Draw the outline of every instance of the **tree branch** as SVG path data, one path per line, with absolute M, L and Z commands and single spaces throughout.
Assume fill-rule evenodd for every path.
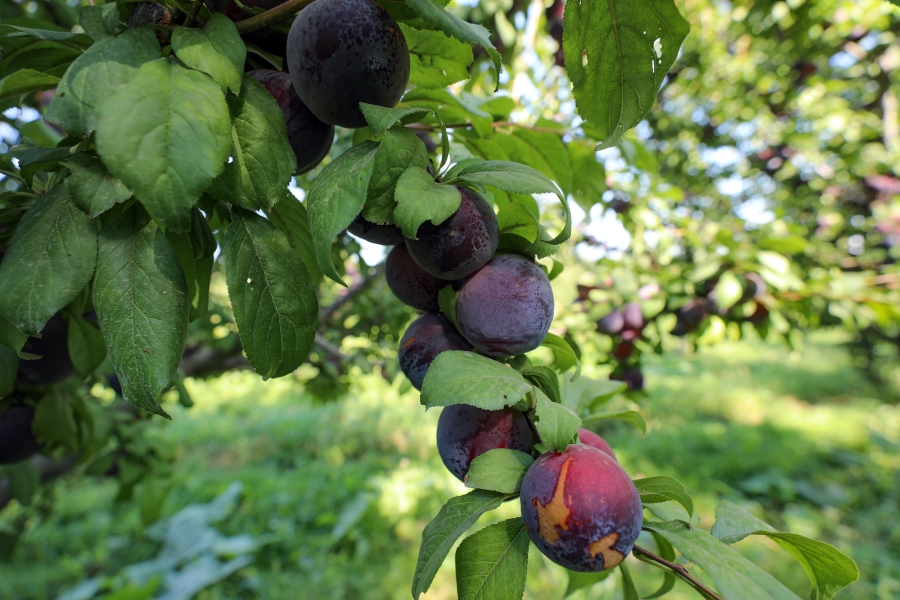
M 371 286 L 378 277 L 383 274 L 385 267 L 383 263 L 376 267 L 375 272 L 348 288 L 346 292 L 326 307 L 319 312 L 319 320 L 320 326 L 344 305 L 358 296 Z
M 310 4 L 314 0 L 288 0 L 288 1 L 274 8 L 235 23 L 238 32 L 242 34 L 252 32 L 289 17 L 297 13 Z
M 722 600 L 721 596 L 716 593 L 698 580 L 689 574 L 688 570 L 683 565 L 672 562 L 661 557 L 641 547 L 635 545 L 633 548 L 633 554 L 637 557 L 652 562 L 654 562 L 670 570 L 676 575 L 688 583 L 702 594 L 713 600 Z

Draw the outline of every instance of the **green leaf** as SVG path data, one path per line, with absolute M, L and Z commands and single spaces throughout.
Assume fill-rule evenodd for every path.
M 671 562 L 675 562 L 676 556 L 675 551 L 671 544 L 654 531 L 652 535 L 657 546 L 657 554 L 661 557 Z M 674 587 L 676 580 L 675 574 L 668 570 L 664 570 L 664 579 L 657 591 L 650 595 L 643 597 L 647 600 L 663 596 L 669 592 Z M 639 559 L 644 560 L 641 556 L 635 555 Z M 659 566 L 656 562 L 655 566 Z
M 76 153 L 62 163 L 70 170 L 71 174 L 65 181 L 65 186 L 73 203 L 86 214 L 92 217 L 98 216 L 116 204 L 123 202 L 131 197 L 132 193 L 122 181 L 110 175 L 102 162 L 97 158 L 85 153 Z
M 537 239 L 539 234 L 539 225 L 534 215 L 524 205 L 514 202 L 508 202 L 500 207 L 498 214 L 498 222 L 500 233 L 500 249 L 507 248 L 517 251 L 524 251 L 531 247 Z
M 711 532 L 714 537 L 727 544 L 731 544 L 741 540 L 750 535 L 761 535 L 771 538 L 795 558 L 801 565 L 808 576 L 813 586 L 812 600 L 830 600 L 840 591 L 851 584 L 859 578 L 859 569 L 854 561 L 831 545 L 796 534 L 779 532 L 766 523 L 739 507 L 723 500 L 716 508 L 716 521 Z
M 413 122 L 422 119 L 431 112 L 427 109 L 411 107 L 389 108 L 360 102 L 360 108 L 364 115 L 373 136 L 377 137 L 395 125 L 399 122 Z
M 683 506 L 690 516 L 693 516 L 693 503 L 682 484 L 670 477 L 662 476 L 653 477 L 636 480 L 634 482 L 644 504 L 651 504 L 669 501 L 673 501 L 677 502 Z
M 420 88 L 443 88 L 468 78 L 468 67 L 473 61 L 473 53 L 469 45 L 446 35 L 439 31 L 413 29 L 401 23 L 400 27 L 408 44 L 411 65 L 410 82 Z
M 214 79 L 223 90 L 230 89 L 236 94 L 242 89 L 242 75 L 247 52 L 246 47 L 233 21 L 222 13 L 214 12 L 202 29 L 183 27 L 176 27 L 172 33 L 171 44 L 175 55 L 188 67 L 205 73 Z M 248 80 L 245 76 L 244 83 Z
M 100 234 L 99 258 L 93 286 L 93 300 L 110 358 L 122 387 L 124 398 L 138 408 L 169 418 L 157 402 L 157 396 L 171 383 L 180 362 L 185 345 L 188 317 L 187 288 L 183 272 L 174 251 L 163 233 L 142 207 L 135 204 L 126 209 L 116 206 L 103 217 L 103 227 Z
M 411 129 L 395 128 L 386 130 L 375 158 L 375 162 L 368 188 L 367 197 L 362 212 L 364 219 L 377 224 L 393 223 L 393 214 L 396 206 L 395 191 L 399 178 L 407 168 L 416 167 L 423 171 L 428 161 L 427 148 Z
M 720 277 L 713 291 L 716 305 L 721 309 L 726 310 L 732 307 L 739 301 L 743 294 L 743 289 L 741 284 L 736 275 L 730 271 L 725 271 Z
M 454 214 L 459 208 L 461 201 L 461 194 L 455 186 L 436 183 L 433 177 L 420 167 L 411 165 L 398 179 L 395 194 L 397 205 L 393 215 L 395 224 L 400 227 L 406 237 L 416 239 L 417 232 L 422 223 L 430 221 L 436 226 Z
M 90 280 L 97 263 L 97 236 L 95 224 L 71 202 L 64 186 L 58 184 L 35 202 L 22 218 L 11 241 L 11 246 L 0 267 L 0 314 L 21 331 L 30 335 L 38 333 L 50 318 L 74 299 Z
M 63 41 L 81 46 L 91 46 L 92 40 L 84 34 L 67 31 L 60 31 L 48 29 L 41 29 L 24 27 L 13 25 L 7 25 L 12 31 L 2 36 L 8 38 L 16 38 L 23 37 L 54 41 Z
M 603 163 L 598 162 L 593 146 L 572 141 L 567 144 L 572 169 L 573 179 L 571 194 L 574 199 L 589 216 L 591 208 L 602 201 L 602 196 L 606 189 L 606 172 Z
M 514 152 L 509 148 L 504 146 L 512 161 L 523 163 L 541 171 L 556 182 L 566 196 L 570 193 L 572 184 L 572 168 L 567 150 L 561 139 L 562 129 L 559 134 L 546 132 L 537 132 L 525 129 L 516 129 L 512 135 L 498 135 L 494 138 L 499 142 L 507 139 L 515 141 L 519 151 L 523 150 L 522 145 L 527 145 L 528 149 L 525 155 L 520 157 L 518 152 Z M 530 160 L 526 160 L 525 156 L 539 158 L 534 164 Z
M 480 45 L 491 58 L 495 69 L 496 85 L 499 89 L 499 76 L 502 70 L 500 54 L 495 48 L 490 40 L 490 33 L 484 26 L 469 23 L 459 18 L 431 0 L 407 0 L 407 4 L 429 26 L 470 45 Z
M 518 494 L 526 472 L 534 460 L 530 455 L 517 450 L 497 448 L 488 451 L 476 457 L 471 463 L 464 480 L 466 487 L 489 490 L 507 494 Z
M 282 197 L 297 167 L 296 157 L 288 142 L 287 125 L 283 114 L 273 96 L 249 75 L 245 75 L 239 96 L 228 95 L 227 101 L 233 121 L 231 129 L 231 160 L 209 187 L 208 192 L 218 200 L 229 202 L 250 210 L 269 209 Z
M 9 485 L 9 490 L 13 498 L 25 506 L 30 505 L 32 497 L 37 491 L 40 486 L 40 472 L 28 461 L 22 461 L 6 467 L 6 473 L 8 477 Z
M 96 41 L 105 39 L 114 35 L 118 29 L 119 17 L 119 12 L 116 3 L 110 3 L 97 6 L 84 6 L 78 10 L 79 22 L 86 34 Z
M 318 310 L 315 291 L 301 259 L 291 249 L 287 238 L 267 220 L 251 212 L 234 208 L 232 222 L 229 226 L 223 250 L 228 290 L 244 350 L 252 366 L 264 378 L 285 376 L 297 369 L 309 353 L 315 334 Z
M 47 112 L 46 119 L 62 126 L 72 135 L 87 134 L 96 129 L 100 105 L 134 77 L 142 64 L 160 57 L 159 45 L 153 31 L 147 28 L 133 28 L 119 36 L 107 38 L 96 43 L 75 60 L 62 78 Z M 134 112 L 135 117 L 141 113 Z
M 439 291 L 438 300 L 440 311 L 453 323 L 455 328 L 457 326 L 456 307 L 458 296 L 458 291 L 453 289 L 453 285 L 447 285 Z
M 0 80 L 0 100 L 4 100 L 16 97 L 20 95 L 43 90 L 51 89 L 57 86 L 60 80 L 59 78 L 40 72 L 30 69 L 21 69 L 10 74 Z
M 231 148 L 231 125 L 227 105 L 220 89 L 205 75 L 163 60 L 145 63 L 129 83 L 121 88 L 101 106 L 96 135 L 98 152 L 111 173 L 123 181 L 135 194 L 150 214 L 170 229 L 183 230 L 190 226 L 190 209 L 213 179 L 222 172 Z
M 331 246 L 336 235 L 346 229 L 360 212 L 365 202 L 379 144 L 371 141 L 366 141 L 351 148 L 326 166 L 313 181 L 306 200 L 309 219 L 318 265 L 323 274 L 338 283 L 344 284 L 332 261 Z
M 35 435 L 41 442 L 55 446 L 62 446 L 71 450 L 76 447 L 78 439 L 78 427 L 75 422 L 70 400 L 62 389 L 54 388 L 44 395 L 36 407 L 32 428 Z
M 6 319 L 0 316 L 0 345 L 14 349 L 18 355 L 23 347 L 29 336 L 18 329 Z
M 517 371 L 508 366 L 473 352 L 461 351 L 446 351 L 439 354 L 428 369 L 421 392 L 421 403 L 428 408 L 464 403 L 488 410 L 498 410 L 517 403 L 533 388 Z
M 596 413 L 584 417 L 583 422 L 586 424 L 593 423 L 608 419 L 615 419 L 624 421 L 630 424 L 639 430 L 646 436 L 647 426 L 645 419 L 639 412 L 631 410 L 616 410 Z
M 106 358 L 107 351 L 101 331 L 81 316 L 77 314 L 69 314 L 67 342 L 69 356 L 79 375 L 84 378 L 98 368 Z
M 285 234 L 291 247 L 295 250 L 303 261 L 311 278 L 313 285 L 318 285 L 322 279 L 322 273 L 318 268 L 306 206 L 289 193 L 271 209 L 267 211 L 267 215 L 274 225 Z
M 187 287 L 187 298 L 189 305 L 189 321 L 193 321 L 206 315 L 208 311 L 209 288 L 217 243 L 203 214 L 195 206 L 192 210 L 190 231 L 181 232 L 166 231 L 166 236 L 172 247 L 185 276 Z
M 459 600 L 519 600 L 523 597 L 526 579 L 528 554 L 530 542 L 521 516 L 485 528 L 463 540 L 456 552 L 457 592 Z
M 554 361 L 553 366 L 561 373 L 566 371 L 574 366 L 576 370 L 571 380 L 574 380 L 580 376 L 581 370 L 581 366 L 577 356 L 574 351 L 566 340 L 551 333 L 547 333 L 540 346 L 549 348 L 554 353 Z
M 3 399 L 12 393 L 17 373 L 19 359 L 16 350 L 5 345 L 0 345 L 0 399 Z
M 537 419 L 535 425 L 542 444 L 550 451 L 554 450 L 563 452 L 576 436 L 582 420 L 566 406 L 552 402 L 540 389 L 534 388 L 537 399 L 535 407 L 535 415 Z
M 640 600 L 640 596 L 638 593 L 626 563 L 622 562 L 619 566 L 622 576 L 623 600 Z
M 437 571 L 457 539 L 475 523 L 481 515 L 499 507 L 509 496 L 484 490 L 475 490 L 465 495 L 451 498 L 442 508 L 438 514 L 424 529 L 412 586 L 412 595 L 415 600 L 429 588 Z
M 171 480 L 154 475 L 150 475 L 141 481 L 140 494 L 140 511 L 141 521 L 145 527 L 158 520 L 162 513 L 165 501 L 173 486 Z
M 690 29 L 688 22 L 681 16 L 672 0 L 585 0 L 569 3 L 565 6 L 563 47 L 567 72 L 572 85 L 579 115 L 596 127 L 603 138 L 597 149 L 603 149 L 617 144 L 627 130 L 637 125 L 652 107 L 666 74 L 676 58 L 680 47 Z
M 47 148 L 28 146 L 20 146 L 9 149 L 9 155 L 18 159 L 19 163 L 20 174 L 29 186 L 33 185 L 33 177 L 37 172 L 49 169 L 72 155 L 76 147 Z
M 604 580 L 614 573 L 614 568 L 599 572 L 583 572 L 567 571 L 568 579 L 568 583 L 564 598 L 569 596 L 579 590 L 590 587 L 599 582 Z
M 550 244 L 558 244 L 568 239 L 571 234 L 571 216 L 567 202 L 560 190 L 546 175 L 530 167 L 517 163 L 505 161 L 485 161 L 480 163 L 473 164 L 461 170 L 457 176 L 460 181 L 478 185 L 489 185 L 505 191 L 523 194 L 542 193 L 553 193 L 560 199 L 566 216 L 564 228 L 555 238 L 542 240 Z
M 549 368 L 544 366 L 528 366 L 519 370 L 525 378 L 540 389 L 554 402 L 558 403 L 562 401 L 559 383 L 559 379 L 555 372 Z
M 776 579 L 733 549 L 699 528 L 692 528 L 679 520 L 669 522 L 645 522 L 644 529 L 657 533 L 675 547 L 689 560 L 697 564 L 714 582 L 721 596 L 730 600 L 757 600 L 761 598 L 776 600 L 800 600 L 797 596 Z

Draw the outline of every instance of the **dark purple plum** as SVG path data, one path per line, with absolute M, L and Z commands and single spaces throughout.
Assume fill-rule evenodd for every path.
M 437 226 L 426 220 L 419 228 L 416 240 L 407 239 L 406 244 L 412 257 L 424 270 L 438 278 L 450 280 L 460 279 L 474 273 L 489 261 L 498 247 L 499 239 L 499 229 L 497 219 L 490 204 L 479 194 L 465 187 L 457 186 L 461 196 L 460 207 L 453 215 Z
M 22 348 L 23 352 L 41 356 L 36 360 L 20 360 L 18 366 L 17 381 L 31 385 L 52 385 L 62 382 L 75 374 L 76 370 L 71 360 L 68 350 L 68 326 L 59 313 L 50 319 L 41 332 L 41 338 L 29 337 Z
M 457 478 L 463 481 L 472 461 L 489 450 L 501 448 L 518 450 L 526 453 L 530 452 L 535 440 L 534 434 L 525 416 L 518 410 L 511 408 L 492 411 L 461 404 L 444 407 L 437 428 L 437 444 L 439 453 L 444 464 Z
M 627 385 L 629 390 L 641 390 L 644 386 L 644 378 L 641 370 L 637 367 L 630 367 L 618 372 L 614 373 L 610 375 L 610 379 L 625 382 Z
M 634 351 L 634 344 L 630 341 L 622 341 L 614 346 L 612 353 L 613 357 L 620 361 L 624 361 L 631 357 Z
M 623 312 L 623 328 L 627 330 L 639 333 L 644 329 L 645 323 L 640 303 L 632 302 L 625 305 Z
M 431 312 L 422 315 L 412 322 L 401 339 L 398 354 L 401 369 L 416 389 L 421 390 L 422 385 L 429 366 L 440 353 L 449 350 L 471 350 L 471 346 L 456 330 L 451 322 L 442 314 Z
M 397 298 L 404 304 L 425 312 L 435 312 L 439 310 L 438 295 L 441 289 L 451 283 L 437 278 L 426 272 L 413 261 L 405 245 L 401 244 L 394 247 L 388 255 L 385 266 L 385 275 L 388 286 Z
M 17 403 L 9 406 L 7 410 L 0 415 L 0 465 L 16 463 L 26 459 L 39 451 L 40 445 L 32 430 L 32 425 L 35 413 L 35 407 L 25 404 Z
M 694 330 L 710 312 L 710 302 L 705 298 L 697 298 L 686 303 L 676 311 L 677 322 L 670 334 L 678 336 L 682 336 Z
M 615 335 L 621 332 L 624 326 L 624 317 L 623 313 L 617 310 L 613 310 L 605 316 L 598 320 L 597 324 L 597 328 L 599 332 L 609 335 Z
M 519 255 L 507 254 L 495 257 L 463 285 L 457 299 L 457 322 L 461 333 L 477 351 L 492 357 L 503 357 L 516 355 L 535 349 L 540 345 L 550 328 L 554 311 L 554 301 L 549 279 L 539 265 Z
M 368 242 L 380 245 L 391 246 L 404 244 L 405 239 L 401 231 L 398 227 L 389 224 L 381 225 L 372 223 L 364 219 L 362 215 L 358 215 L 348 228 L 348 232 Z
M 520 498 L 522 515 L 528 534 L 540 551 L 552 561 L 570 570 L 584 572 L 595 572 L 610 569 L 620 564 L 631 551 L 643 525 L 643 510 L 639 494 L 630 477 L 614 459 L 601 450 L 582 444 L 568 446 L 565 452 L 549 452 L 538 458 L 525 475 L 522 485 Z
M 297 174 L 306 173 L 321 163 L 331 148 L 334 138 L 334 127 L 319 120 L 300 99 L 293 87 L 290 76 L 286 73 L 272 70 L 254 70 L 249 73 L 255 80 L 262 84 L 279 105 L 287 123 L 288 139 L 297 161 Z
M 614 452 L 608 443 L 599 435 L 589 430 L 582 428 L 578 430 L 579 441 L 583 444 L 596 448 L 604 452 L 614 459 L 617 460 Z
M 333 125 L 350 128 L 364 127 L 367 123 L 359 106 L 360 102 L 392 108 L 397 104 L 406 88 L 410 73 L 410 59 L 406 41 L 397 23 L 385 10 L 370 0 L 316 0 L 298 14 L 289 32 L 287 43 L 287 65 L 296 91 L 305 104 L 320 120 Z

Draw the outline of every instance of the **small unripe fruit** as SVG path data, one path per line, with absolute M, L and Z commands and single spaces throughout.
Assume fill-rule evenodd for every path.
M 24 404 L 12 404 L 0 417 L 0 465 L 16 463 L 26 459 L 39 451 L 40 445 L 32 431 L 32 425 L 35 413 L 35 407 Z
M 595 572 L 610 569 L 620 564 L 631 551 L 644 523 L 640 497 L 630 477 L 612 457 L 598 449 L 581 444 L 568 446 L 565 452 L 549 452 L 538 458 L 525 475 L 522 485 L 520 498 L 522 515 L 528 534 L 540 551 L 552 561 L 570 570 L 584 572 Z
M 393 248 L 386 259 L 385 268 L 385 275 L 387 284 L 396 297 L 405 304 L 422 311 L 435 312 L 439 310 L 438 296 L 441 289 L 451 283 L 437 278 L 426 272 L 413 261 L 405 245 L 401 244 Z
M 348 226 L 347 231 L 355 236 L 374 244 L 389 246 L 404 244 L 405 240 L 401 230 L 397 227 L 389 224 L 381 225 L 369 222 L 360 215 Z
M 392 108 L 397 104 L 406 88 L 410 73 L 410 61 L 407 43 L 396 21 L 382 8 L 370 0 L 316 0 L 298 14 L 290 30 L 287 43 L 287 65 L 295 88 L 301 99 L 318 118 L 329 124 L 350 128 L 364 127 L 367 123 L 359 106 L 360 102 Z
M 582 428 L 578 430 L 579 441 L 583 444 L 596 448 L 604 452 L 614 459 L 617 460 L 614 452 L 608 443 L 599 435 L 589 430 Z
M 417 233 L 417 239 L 407 239 L 406 243 L 412 257 L 423 269 L 438 278 L 450 280 L 460 279 L 474 273 L 490 260 L 499 245 L 499 229 L 497 219 L 490 204 L 479 194 L 465 187 L 457 186 L 461 196 L 460 207 L 453 215 L 438 225 L 434 225 L 428 220 L 420 226 Z
M 512 356 L 533 350 L 540 345 L 549 330 L 554 311 L 554 302 L 552 290 L 548 277 L 540 267 L 530 260 L 518 255 L 506 254 L 495 257 L 463 285 L 457 298 L 457 321 L 460 331 L 476 350 L 489 356 L 498 357 Z
M 452 405 L 443 409 L 437 428 L 437 445 L 443 464 L 458 478 L 463 481 L 473 459 L 490 450 L 501 448 L 518 450 L 526 453 L 530 452 L 535 440 L 533 432 L 525 416 L 518 410 L 510 408 L 494 411 L 490 411 L 467 405 Z
M 442 352 L 449 350 L 470 350 L 471 346 L 456 330 L 451 322 L 445 316 L 438 313 L 425 313 L 412 322 L 401 339 L 398 354 L 401 369 L 416 389 L 421 390 L 428 369 L 436 357 Z

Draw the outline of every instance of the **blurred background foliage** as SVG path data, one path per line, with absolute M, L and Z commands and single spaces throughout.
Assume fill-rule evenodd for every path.
M 623 362 L 611 356 L 615 341 L 594 331 L 597 318 L 634 300 L 654 322 L 625 363 L 643 370 L 646 389 L 614 400 L 642 411 L 651 426 L 645 439 L 620 422 L 602 429 L 633 477 L 668 474 L 685 483 L 707 528 L 721 497 L 748 507 L 777 527 L 831 542 L 859 562 L 863 578 L 842 597 L 887 599 L 900 596 L 900 411 L 900 268 L 900 8 L 879 0 L 685 0 L 677 5 L 693 27 L 652 111 L 621 145 L 598 153 L 599 164 L 571 185 L 576 228 L 573 241 L 553 257 L 567 268 L 553 283 L 558 308 L 553 331 L 578 345 L 587 377 L 604 378 Z M 172 424 L 116 412 L 115 392 L 98 376 L 91 390 L 106 451 L 74 475 L 39 489 L 14 469 L 7 469 L 6 487 L 29 502 L 11 501 L 0 515 L 0 598 L 45 598 L 97 577 L 114 598 L 151 598 L 162 583 L 158 577 L 138 584 L 122 579 L 126 567 L 166 555 L 165 524 L 185 506 L 210 502 L 237 480 L 244 485 L 233 507 L 207 526 L 219 536 L 252 536 L 250 545 L 204 549 L 213 582 L 199 598 L 405 598 L 422 529 L 447 498 L 464 489 L 442 467 L 433 444 L 437 413 L 424 413 L 396 365 L 396 343 L 415 313 L 391 297 L 381 276 L 382 249 L 346 236 L 334 248 L 351 290 L 320 284 L 321 327 L 310 360 L 292 377 L 264 383 L 246 372 L 220 266 L 214 272 L 209 316 L 192 324 L 184 379 L 167 397 Z M 572 161 L 598 138 L 577 116 L 559 50 L 562 3 L 549 0 L 470 0 L 450 5 L 462 17 L 486 25 L 505 59 L 500 94 L 510 99 L 484 107 L 494 137 L 516 133 L 509 122 L 563 130 Z M 25 140 L 53 146 L 59 135 L 39 118 L 50 98 L 39 92 L 23 107 L 6 100 L 0 126 L 0 151 Z M 0 1 L 0 21 L 35 18 L 68 30 L 76 26 L 79 1 Z M 808 584 L 784 553 L 765 541 L 749 540 L 736 546 L 802 595 Z M 566 589 L 566 573 L 532 553 L 527 598 L 560 598 Z M 477 52 L 470 79 L 451 88 L 470 105 L 492 94 L 496 82 L 484 54 Z M 689 331 L 679 332 L 679 309 L 701 297 L 708 305 Z M 459 131 L 450 150 L 454 161 L 484 151 L 469 134 Z M 452 561 L 440 572 L 428 599 L 453 598 Z M 615 598 L 615 577 L 573 598 Z M 642 593 L 654 590 L 659 576 L 636 563 Z M 247 555 L 255 560 L 231 574 L 216 568 Z M 4 39 L 2 69 L 15 68 L 15 49 Z M 302 199 L 316 171 L 295 181 L 294 194 Z M 349 135 L 335 143 L 332 158 L 350 147 Z M 692 592 L 678 586 L 672 597 L 689 597 Z M 67 60 L 49 51 L 48 60 Z

